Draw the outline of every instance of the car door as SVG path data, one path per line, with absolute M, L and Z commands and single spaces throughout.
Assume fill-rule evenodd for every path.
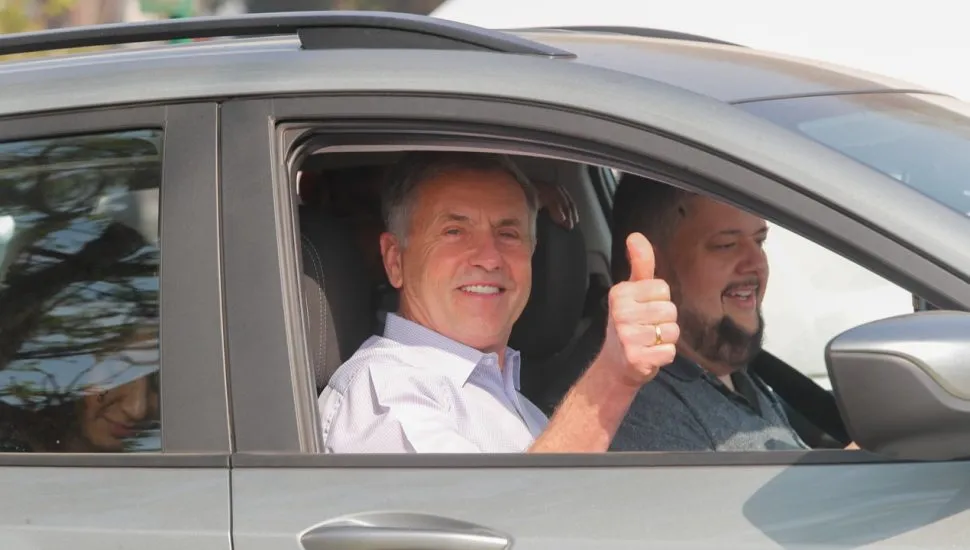
M 129 107 L 56 114 L 9 116 L 0 121 L 0 350 L 0 537 L 1 548 L 173 548 L 226 550 L 230 547 L 229 426 L 221 318 L 217 185 L 217 106 L 213 103 L 189 103 L 172 106 Z
M 514 548 L 518 549 L 659 548 L 746 548 L 939 547 L 964 541 L 970 501 L 970 461 L 923 463 L 890 460 L 864 452 L 828 451 L 753 453 L 619 453 L 588 455 L 470 455 L 366 456 L 321 454 L 298 275 L 300 271 L 289 152 L 307 128 L 331 139 L 334 147 L 458 146 L 555 156 L 637 172 L 686 185 L 742 205 L 857 260 L 902 285 L 917 286 L 939 303 L 970 307 L 970 254 L 940 236 L 960 217 L 893 184 L 891 180 L 829 150 L 718 103 L 648 81 L 560 61 L 438 52 L 433 56 L 411 56 L 405 70 L 396 56 L 372 56 L 366 65 L 322 56 L 313 60 L 320 78 L 273 73 L 278 97 L 230 101 L 223 106 L 223 147 L 246 154 L 223 158 L 223 222 L 230 370 L 236 450 L 232 459 L 233 545 L 238 550 L 293 549 Z M 313 97 L 286 98 L 296 91 Z

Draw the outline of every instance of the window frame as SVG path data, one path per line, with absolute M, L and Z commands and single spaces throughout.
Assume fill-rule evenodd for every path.
M 671 466 L 831 464 L 889 461 L 883 457 L 839 451 L 781 451 L 769 453 L 612 453 L 558 457 L 533 455 L 377 456 L 319 454 L 315 397 L 304 330 L 294 198 L 288 187 L 292 166 L 287 165 L 292 146 L 302 138 L 301 129 L 324 128 L 337 147 L 398 144 L 402 146 L 446 144 L 544 154 L 628 171 L 695 190 L 755 211 L 907 288 L 925 286 L 934 295 L 961 296 L 956 299 L 970 305 L 964 281 L 887 234 L 817 196 L 808 195 L 795 183 L 683 140 L 625 122 L 548 106 L 522 104 L 487 98 L 410 96 L 346 94 L 336 97 L 319 97 L 237 100 L 225 104 L 223 133 L 234 150 L 242 148 L 251 153 L 231 164 L 223 158 L 224 179 L 245 190 L 225 210 L 226 262 L 245 264 L 238 280 L 226 281 L 234 427 L 237 445 L 232 464 L 244 467 L 528 467 Z M 272 310 L 273 319 L 262 322 L 262 331 L 251 322 L 254 314 Z M 257 348 L 251 339 L 257 334 L 264 336 Z M 254 287 L 266 292 L 252 298 Z M 274 403 L 270 409 L 254 403 Z
M 153 452 L 88 454 L 62 453 L 0 453 L 0 466 L 37 466 L 186 467 L 227 466 L 231 449 L 222 312 L 218 179 L 218 106 L 214 101 L 173 105 L 136 106 L 68 112 L 28 114 L 0 119 L 0 143 L 147 129 L 162 130 L 162 170 L 159 194 L 160 264 L 160 406 L 162 450 Z
M 613 207 L 614 194 L 618 183 L 613 169 L 601 166 L 587 166 L 588 176 L 594 188 L 595 194 L 598 200 L 598 205 L 606 219 L 610 228 L 613 227 L 612 209 Z

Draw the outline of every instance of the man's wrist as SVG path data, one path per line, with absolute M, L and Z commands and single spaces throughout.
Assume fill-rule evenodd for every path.
M 618 427 L 622 422 L 640 386 L 619 374 L 623 371 L 600 355 L 572 387 L 551 419 L 549 426 L 530 449 L 530 452 L 602 452 L 607 450 Z
M 598 383 L 616 392 L 626 391 L 634 395 L 646 383 L 640 381 L 626 373 L 622 365 L 616 365 L 614 361 L 601 354 L 599 354 L 587 370 L 587 373 L 595 378 Z
M 643 384 L 624 374 L 622 370 L 601 355 L 597 357 L 587 370 L 583 378 L 591 398 L 595 398 L 598 402 L 617 404 L 631 401 Z

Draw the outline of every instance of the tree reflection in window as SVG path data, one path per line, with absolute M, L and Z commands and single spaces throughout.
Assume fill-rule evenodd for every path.
M 162 132 L 147 130 L 0 143 L 0 452 L 106 452 L 159 451 L 159 266 L 158 219 Z

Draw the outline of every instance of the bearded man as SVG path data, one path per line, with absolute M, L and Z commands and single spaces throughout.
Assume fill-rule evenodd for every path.
M 654 246 L 657 276 L 669 282 L 672 302 L 676 305 L 681 333 L 673 363 L 662 369 L 654 381 L 640 388 L 609 449 L 616 451 L 742 451 L 808 449 L 790 424 L 779 399 L 747 366 L 761 348 L 764 326 L 761 309 L 770 270 L 763 246 L 769 229 L 763 219 L 724 203 L 626 173 L 618 187 L 615 198 L 612 268 L 614 280 L 626 280 L 630 269 L 623 246 L 627 234 L 642 232 Z

